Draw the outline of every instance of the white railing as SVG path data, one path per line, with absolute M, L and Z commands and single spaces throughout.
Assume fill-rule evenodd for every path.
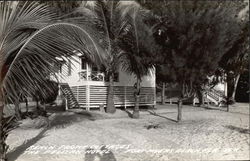
M 103 73 L 96 71 L 90 71 L 88 72 L 85 70 L 82 71 L 77 74 L 79 74 L 79 78 L 80 80 L 89 81 L 104 81 L 104 77 L 105 78 Z
M 93 71 L 91 72 L 90 73 L 89 77 L 90 79 L 88 80 L 97 81 L 104 81 L 104 74 L 97 71 Z
M 78 71 L 79 76 L 79 80 L 86 80 L 84 81 L 88 80 L 88 76 L 86 75 L 88 75 L 86 70 L 83 71 L 79 72 Z

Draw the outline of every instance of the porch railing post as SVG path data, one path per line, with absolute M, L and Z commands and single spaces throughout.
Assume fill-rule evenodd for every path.
M 88 83 L 86 86 L 86 100 L 87 106 L 87 110 L 90 110 L 90 86 Z

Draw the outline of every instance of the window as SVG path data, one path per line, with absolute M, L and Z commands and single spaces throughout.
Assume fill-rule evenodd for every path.
M 87 63 L 86 58 L 81 58 L 81 70 L 86 70 L 87 68 Z
M 92 65 L 92 67 L 91 65 L 92 71 L 99 71 L 97 66 L 96 65 Z

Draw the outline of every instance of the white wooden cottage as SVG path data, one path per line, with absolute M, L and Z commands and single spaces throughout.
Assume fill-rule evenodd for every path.
M 67 101 L 68 108 L 72 108 L 77 107 L 84 108 L 88 110 L 92 108 L 98 108 L 103 105 L 105 108 L 107 101 L 107 95 L 109 82 L 105 81 L 105 75 L 96 69 L 98 68 L 94 66 L 89 64 L 88 64 L 84 57 L 80 56 L 74 56 L 75 61 L 70 61 L 60 67 L 57 74 L 59 79 L 60 85 L 60 90 L 59 95 L 63 96 Z M 136 81 L 135 76 L 129 74 L 119 69 L 117 74 L 115 74 L 114 89 L 114 102 L 116 107 L 122 106 L 126 108 L 128 106 L 134 106 L 134 85 Z M 155 86 L 155 71 L 151 70 L 150 75 L 143 77 L 141 85 L 140 102 L 140 106 L 154 106 L 156 103 Z

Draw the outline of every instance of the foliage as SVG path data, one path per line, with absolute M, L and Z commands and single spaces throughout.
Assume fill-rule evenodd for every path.
M 75 14 L 79 16 L 73 19 L 81 20 L 83 23 L 87 23 L 97 31 L 93 35 L 99 39 L 99 43 L 104 50 L 103 55 L 104 58 L 99 68 L 104 71 L 107 75 L 109 79 L 109 82 L 107 110 L 112 113 L 115 111 L 113 99 L 113 83 L 114 75 L 120 68 L 120 64 L 128 65 L 129 61 L 127 61 L 129 55 L 126 55 L 122 49 L 125 46 L 120 45 L 126 42 L 123 40 L 124 36 L 127 36 L 127 40 L 129 38 L 128 33 L 137 35 L 132 38 L 138 38 L 137 31 L 135 25 L 135 17 L 139 14 L 137 14 L 141 7 L 136 3 L 127 1 L 106 1 L 99 0 L 95 1 L 91 1 L 83 2 L 81 7 L 75 11 Z M 127 65 L 126 67 L 127 71 L 130 70 Z M 83 21 L 87 16 L 88 20 Z M 135 39 L 133 42 L 137 43 Z
M 246 70 L 241 76 L 239 80 L 238 87 L 236 91 L 235 100 L 238 102 L 249 102 L 249 96 L 250 92 L 249 88 L 250 90 L 249 86 L 250 88 L 249 83 L 249 67 L 247 72 Z
M 59 83 L 48 79 L 46 80 L 44 81 L 46 81 L 46 85 L 44 89 L 42 89 L 46 91 L 42 92 L 39 90 L 40 91 L 36 91 L 36 95 L 32 97 L 36 97 L 38 101 L 39 100 L 42 102 L 40 103 L 44 103 L 46 104 L 51 103 L 55 101 L 58 94 L 59 89 L 58 84 Z M 47 94 L 44 96 L 40 94 L 45 93 Z
M 129 26 L 129 30 L 128 31 L 118 42 L 119 46 L 122 50 L 124 53 L 120 56 L 122 57 L 121 62 L 122 70 L 134 75 L 140 82 L 142 78 L 142 77 L 146 75 L 150 74 L 150 69 L 154 69 L 154 63 L 151 58 L 155 55 L 159 46 L 155 43 L 154 39 L 152 39 L 153 34 L 152 31 L 149 26 L 145 24 L 146 19 L 150 16 L 149 12 L 143 9 L 139 9 L 138 13 L 134 13 L 137 15 L 134 18 L 132 14 L 131 16 L 135 20 L 131 21 L 134 22 Z
M 168 1 L 165 10 L 163 11 L 165 16 L 161 21 L 160 25 L 156 26 L 156 30 L 159 33 L 156 39 L 164 48 L 164 54 L 162 55 L 166 59 L 162 59 L 162 63 L 167 65 L 169 68 L 169 73 L 171 73 L 172 81 L 179 83 L 179 85 L 183 87 L 182 93 L 182 97 L 190 96 L 194 92 L 193 88 L 206 84 L 208 81 L 208 76 L 213 75 L 218 66 L 218 64 L 222 56 L 229 50 L 236 40 L 236 37 L 240 31 L 239 23 L 235 20 L 236 7 L 228 8 L 216 2 L 198 1 L 190 1 L 186 2 L 182 1 Z
M 44 78 L 48 78 L 49 74 L 54 72 L 53 67 L 53 63 L 60 63 L 55 57 L 61 57 L 64 59 L 68 59 L 67 57 L 73 54 L 72 51 L 78 49 L 85 53 L 92 60 L 99 60 L 100 52 L 101 48 L 98 48 L 96 41 L 90 35 L 87 29 L 72 23 L 60 23 L 60 22 L 52 24 L 56 19 L 56 15 L 47 8 L 44 4 L 32 3 L 28 3 L 20 8 L 19 3 L 13 8 L 8 8 L 8 1 L 1 4 L 1 17 L 3 22 L 0 26 L 1 60 L 0 64 L 1 70 L 1 89 L 9 96 L 13 98 L 17 97 L 16 91 L 23 91 L 27 96 L 34 95 L 38 89 L 44 97 L 47 93 L 43 93 L 45 87 L 40 85 L 47 83 Z M 13 90 L 13 84 L 17 87 Z
M 121 56 L 121 69 L 135 76 L 137 80 L 134 86 L 135 88 L 134 97 L 135 95 L 135 105 L 133 113 L 133 118 L 139 118 L 139 100 L 141 85 L 142 77 L 150 74 L 154 68 L 154 63 L 152 60 L 152 58 L 159 46 L 155 42 L 153 38 L 152 40 L 153 33 L 149 26 L 145 22 L 147 18 L 152 15 L 146 10 L 138 6 L 129 16 L 128 19 L 132 18 L 133 19 L 129 22 L 133 22 L 128 25 L 129 30 L 127 32 L 118 43 L 123 52 Z
M 80 1 L 72 0 L 74 1 L 70 0 L 53 0 L 49 1 L 39 1 L 39 3 L 43 3 L 47 5 L 48 6 L 53 8 L 57 14 L 63 16 L 63 15 L 71 13 L 75 8 L 79 7 L 82 2 Z
M 18 127 L 20 123 L 19 124 L 15 118 L 15 116 L 9 116 L 11 117 L 4 118 L 3 121 L 2 126 L 0 130 L 4 132 L 2 134 L 3 140 L 6 140 L 7 136 L 8 138 L 9 132 Z M 1 151 L 5 152 L 3 153 L 6 154 L 8 149 L 9 149 L 9 146 L 4 142 L 2 143 L 0 139 L 0 143 L 4 144 L 3 145 L 2 147 L 1 145 L 0 150 Z M 1 147 L 4 148 L 2 150 L 1 148 Z M 5 155 L 4 158 L 6 157 Z
M 224 26 L 229 26 L 222 23 L 226 23 L 228 19 L 239 16 L 239 12 L 246 7 L 247 3 L 244 2 L 244 0 L 240 0 L 236 1 L 232 0 L 226 1 L 191 1 L 187 2 L 181 1 L 168 1 L 166 0 L 162 1 L 142 0 L 138 0 L 143 6 L 151 10 L 155 14 L 158 21 L 156 21 L 154 26 L 155 28 L 155 33 L 156 41 L 163 46 L 167 46 L 167 43 L 170 47 L 172 43 L 174 46 L 177 42 L 168 39 L 176 36 L 167 34 L 168 33 L 172 33 L 177 31 L 171 31 L 171 27 L 167 29 L 167 26 L 170 26 L 171 20 L 173 21 L 178 16 L 180 24 L 176 23 L 172 28 L 175 28 L 176 25 L 179 28 L 183 28 L 182 33 L 187 34 L 194 25 L 198 26 L 194 29 L 195 34 L 200 24 L 200 30 L 200 31 L 205 30 L 207 26 L 207 31 L 211 30 L 211 26 L 216 26 L 216 22 L 214 22 L 219 20 L 218 16 L 209 26 L 210 21 L 208 17 L 210 13 L 210 19 L 219 12 L 225 14 L 225 19 L 220 22 L 220 29 Z M 156 59 L 163 62 L 167 62 L 169 57 L 167 57 L 172 55 L 170 53 L 168 56 L 162 55 L 158 55 Z M 183 24 L 190 23 L 190 28 L 181 25 L 181 21 Z M 161 74 L 157 73 L 158 77 L 164 79 L 162 76 L 166 73 Z M 169 71 L 165 68 L 164 72 L 172 74 L 173 72 Z M 196 58 L 200 58 L 204 60 L 203 58 L 196 54 L 194 54 Z M 207 15 L 202 22 L 201 20 L 203 15 Z M 227 10 L 227 15 L 221 10 Z M 198 24 L 192 24 L 192 20 L 193 22 L 197 21 Z M 212 62 L 211 65 L 214 62 L 209 59 L 207 60 Z M 201 67 L 198 63 L 196 67 Z M 157 67 L 161 69 L 157 71 L 162 71 L 161 67 Z M 197 38 L 197 42 L 201 42 Z M 190 65 L 194 63 L 190 61 Z M 168 64 L 163 66 L 167 66 L 170 68 Z M 201 65 L 206 64 L 201 62 Z M 220 59 L 221 55 L 217 58 Z M 214 69 L 213 65 L 210 66 Z M 189 35 L 192 35 L 190 31 Z M 221 37 L 218 34 L 217 37 Z M 166 77 L 170 77 L 166 75 Z M 169 30 L 169 32 L 166 31 Z M 199 32 L 196 33 L 199 34 Z
M 72 51 L 78 50 L 85 54 L 85 56 L 97 64 L 101 61 L 102 48 L 98 46 L 96 39 L 91 35 L 92 28 L 79 23 L 73 23 L 73 21 L 67 19 L 63 22 L 58 20 L 57 14 L 50 10 L 50 8 L 44 4 L 40 4 L 35 2 L 4 1 L 0 3 L 0 85 L 0 161 L 5 155 L 5 140 L 4 133 L 3 122 L 4 118 L 3 113 L 4 103 L 10 100 L 15 101 L 19 99 L 20 91 L 23 96 L 36 96 L 39 90 L 39 97 L 44 99 L 49 95 L 47 90 L 51 90 L 47 82 L 47 78 L 54 75 L 55 70 L 53 64 L 57 64 L 61 62 L 56 58 L 60 58 L 66 60 L 75 53 Z

